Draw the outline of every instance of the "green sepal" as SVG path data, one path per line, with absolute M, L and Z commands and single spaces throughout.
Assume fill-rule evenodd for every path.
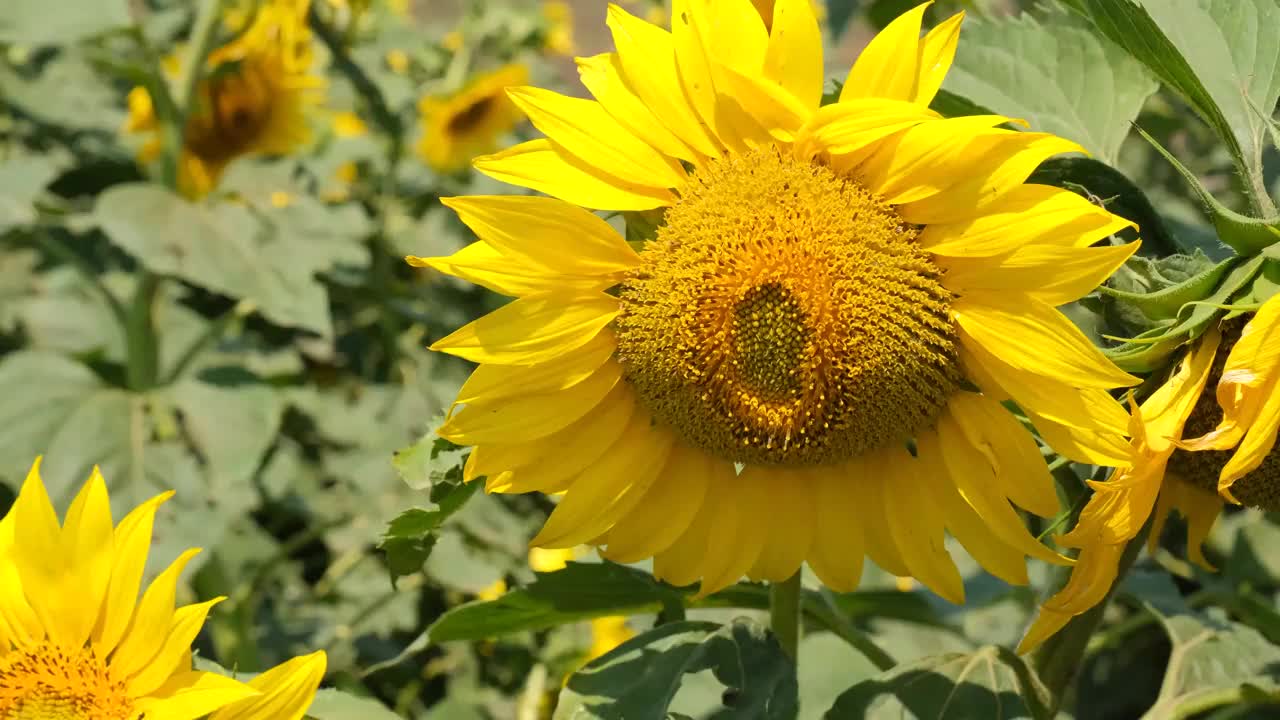
M 1199 196 L 1211 218 L 1220 239 L 1243 257 L 1269 251 L 1274 258 L 1280 252 L 1280 248 L 1273 247 L 1280 238 L 1280 217 L 1262 219 L 1252 218 L 1236 212 L 1219 203 L 1203 186 L 1197 177 L 1142 128 L 1135 125 L 1136 131 L 1181 174 L 1193 191 Z
M 643 244 L 656 238 L 658 229 L 665 224 L 665 211 L 661 208 L 647 211 L 630 211 L 622 213 L 625 224 L 625 235 L 628 243 L 634 243 Z
M 1131 258 L 1121 270 L 1142 277 L 1136 284 L 1152 283 L 1158 288 L 1150 292 L 1141 293 L 1104 285 L 1098 288 L 1100 293 L 1134 306 L 1145 316 L 1154 321 L 1170 320 L 1176 318 L 1179 312 L 1186 304 L 1203 298 L 1214 289 L 1233 264 L 1234 259 L 1229 259 L 1214 265 L 1201 253 L 1190 256 L 1175 256 L 1154 261 L 1139 257 Z M 1198 272 L 1179 282 L 1172 282 L 1163 271 L 1162 266 L 1175 259 L 1197 263 L 1202 260 L 1203 266 Z

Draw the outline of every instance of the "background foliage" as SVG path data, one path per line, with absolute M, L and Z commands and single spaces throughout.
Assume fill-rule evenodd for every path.
M 102 0 L 7 0 L 0 17 L 0 506 L 6 507 L 34 455 L 45 454 L 46 481 L 60 506 L 96 463 L 104 468 L 118 513 L 165 488 L 179 491 L 157 521 L 157 564 L 192 544 L 206 549 L 189 571 L 189 597 L 227 596 L 198 643 L 203 659 L 253 671 L 314 648 L 330 652 L 330 670 L 314 718 L 791 718 L 982 717 L 1080 718 L 1273 717 L 1280 680 L 1280 527 L 1257 511 L 1232 511 L 1216 526 L 1208 553 L 1217 575 L 1190 567 L 1172 531 L 1166 549 L 1139 558 L 1084 653 L 1073 692 L 1054 699 L 1036 670 L 1010 652 L 1042 592 L 1056 581 L 1036 566 L 1031 588 L 1008 588 L 965 560 L 967 606 L 959 608 L 871 567 L 859 592 L 836 596 L 806 578 L 798 675 L 764 627 L 767 590 L 745 583 L 702 600 L 653 580 L 644 568 L 600 563 L 589 553 L 555 573 L 533 573 L 525 545 L 553 505 L 544 497 L 486 495 L 460 483 L 461 450 L 429 435 L 469 368 L 424 346 L 501 302 L 481 289 L 407 267 L 402 255 L 446 255 L 471 240 L 438 200 L 443 195 L 512 191 L 474 174 L 436 175 L 414 156 L 420 96 L 448 91 L 471 72 L 512 61 L 529 63 L 534 83 L 581 94 L 569 60 L 546 51 L 551 24 L 535 2 L 395 3 L 317 0 L 310 19 L 329 85 L 314 144 L 298 155 L 236 162 L 212 197 L 192 203 L 166 190 L 136 158 L 138 139 L 122 133 L 129 89 L 160 74 L 158 59 L 189 38 L 199 7 L 191 2 Z M 1111 285 L 1068 311 L 1099 344 L 1190 321 L 1150 312 L 1148 293 L 1192 281 L 1212 288 L 1238 270 L 1225 243 L 1275 214 L 1274 108 L 1280 93 L 1280 6 L 1273 0 L 1071 0 L 1036 5 L 1002 0 L 947 1 L 929 11 L 933 23 L 963 5 L 970 13 L 955 65 L 936 106 L 945 115 L 995 110 L 1083 143 L 1094 159 L 1051 160 L 1036 177 L 1084 193 L 1143 226 L 1143 252 Z M 862 43 L 915 0 L 828 0 L 829 77 L 840 79 Z M 622 615 L 636 636 L 571 676 L 593 646 L 593 619 Z M 605 50 L 601 3 L 579 2 L 576 37 L 581 55 Z M 1170 348 L 1158 343 L 1110 350 L 1128 368 L 1145 372 L 1167 364 Z M 1095 469 L 1058 462 L 1056 476 L 1076 509 Z M 1260 259 L 1223 298 L 1257 282 L 1280 283 L 1270 259 Z M 1196 187 L 1131 130 L 1134 122 L 1172 152 L 1200 185 Z M 368 131 L 352 136 L 335 129 L 338 112 L 355 112 Z

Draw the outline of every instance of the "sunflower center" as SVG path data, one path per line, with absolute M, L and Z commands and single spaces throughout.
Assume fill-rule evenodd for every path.
M 627 378 L 651 412 L 691 444 L 734 462 L 780 465 L 832 464 L 909 437 L 932 425 L 959 381 L 956 340 L 949 316 L 950 294 L 941 284 L 941 273 L 917 242 L 917 228 L 904 222 L 883 199 L 827 168 L 762 149 L 712 162 L 698 171 L 641 254 L 643 262 L 622 284 L 618 356 Z
M 1239 338 L 1248 318 L 1240 317 L 1222 324 L 1222 339 L 1205 387 L 1184 427 L 1183 437 L 1190 438 L 1200 437 L 1214 429 L 1222 421 L 1223 413 L 1216 399 L 1216 387 L 1223 371 L 1228 354 Z M 1280 511 L 1280 446 L 1269 453 L 1258 468 L 1238 479 L 1231 485 L 1231 493 L 1244 505 L 1261 508 L 1270 511 Z M 1168 470 L 1195 486 L 1216 494 L 1220 472 L 1236 450 L 1208 451 L 1190 451 L 1175 449 L 1168 462 Z
M 201 105 L 199 111 L 193 114 L 186 127 L 185 144 L 197 156 L 210 161 L 224 161 L 244 153 L 264 135 L 274 102 L 278 102 L 280 78 L 272 77 L 271 71 L 256 58 L 245 58 L 234 65 L 226 64 L 215 70 L 215 75 L 202 83 L 200 95 Z
M 447 126 L 449 132 L 457 135 L 464 134 L 481 124 L 495 102 L 495 98 L 491 96 L 481 99 L 460 110 L 449 119 Z
M 43 644 L 27 650 L 13 651 L 0 656 L 0 717 L 9 720 L 122 720 L 133 717 L 133 708 L 124 682 L 113 678 L 106 664 L 89 648 L 70 652 L 51 644 Z

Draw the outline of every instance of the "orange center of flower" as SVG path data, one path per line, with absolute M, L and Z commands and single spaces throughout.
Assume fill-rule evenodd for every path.
M 481 125 L 489 114 L 490 110 L 496 105 L 496 98 L 491 96 L 482 98 L 461 109 L 450 118 L 447 124 L 447 128 L 450 133 L 456 135 L 463 135 Z
M 918 228 L 904 222 L 888 204 L 855 182 L 824 168 L 764 149 L 710 163 L 699 170 L 641 255 L 644 262 L 622 284 L 618 356 L 628 379 L 651 412 L 690 443 L 734 462 L 798 465 L 833 463 L 909 438 L 935 421 L 959 381 L 955 334 L 949 316 L 950 294 L 941 284 L 941 273 L 917 242 Z
M 1197 438 L 1213 430 L 1221 421 L 1223 414 L 1216 398 L 1216 387 L 1231 349 L 1239 339 L 1247 318 L 1242 316 L 1222 324 L 1222 339 L 1205 387 L 1184 427 L 1183 438 Z M 1271 511 L 1280 511 L 1280 446 L 1265 457 L 1259 467 L 1235 481 L 1231 487 L 1231 492 L 1242 504 Z M 1235 453 L 1235 449 L 1216 451 L 1190 451 L 1175 449 L 1169 460 L 1167 467 L 1169 472 L 1199 488 L 1217 494 L 1218 478 L 1223 468 Z
M 107 665 L 89 648 L 69 652 L 47 642 L 30 649 L 10 652 L 0 657 L 0 718 L 7 720 L 125 720 L 133 717 L 133 708 L 124 682 L 113 678 Z

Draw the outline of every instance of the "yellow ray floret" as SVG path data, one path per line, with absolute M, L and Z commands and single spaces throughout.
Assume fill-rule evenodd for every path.
M 1137 244 L 1093 246 L 1133 224 L 1065 190 L 1025 183 L 1042 160 L 1080 147 L 1050 134 L 1005 130 L 1003 115 L 947 119 L 928 109 L 955 52 L 960 15 L 921 36 L 923 6 L 899 18 L 874 40 L 852 70 L 839 102 L 821 108 L 823 58 L 817 19 L 808 0 L 775 0 L 764 19 L 750 0 L 676 0 L 669 31 L 610 6 L 607 19 L 617 51 L 577 61 L 590 100 L 516 87 L 508 94 L 546 136 L 476 160 L 475 167 L 494 178 L 542 192 L 551 198 L 470 197 L 446 199 L 479 240 L 455 255 L 409 261 L 485 285 L 516 300 L 436 342 L 432 348 L 480 363 L 440 433 L 473 448 L 463 477 L 486 477 L 487 491 L 561 494 L 556 508 L 533 544 L 550 548 L 595 544 L 607 558 L 629 563 L 652 557 L 658 577 L 710 593 L 742 578 L 783 581 L 806 564 L 838 591 L 857 587 L 865 557 L 958 603 L 964 588 L 945 541 L 952 535 L 995 576 L 1025 584 L 1027 557 L 1070 563 L 1028 533 L 1018 509 L 1048 517 L 1060 510 L 1040 446 L 1005 403 L 1014 400 L 1054 449 L 1070 457 L 1119 467 L 1130 464 L 1127 413 L 1107 391 L 1137 383 L 1103 357 L 1055 306 L 1081 298 L 1134 252 Z M 631 244 L 590 210 L 643 211 L 661 219 L 652 237 Z
M 105 480 L 96 469 L 72 502 L 60 524 L 41 478 L 36 460 L 10 512 L 0 522 L 0 718 L 63 718 L 68 707 L 77 708 L 75 716 L 117 720 L 186 720 L 210 715 L 215 720 L 299 720 L 310 704 L 325 668 L 324 652 L 297 658 L 246 683 L 191 668 L 191 645 L 211 608 L 223 598 L 175 608 L 175 590 L 182 570 L 198 550 L 184 552 L 138 596 L 157 510 L 173 493 L 161 494 L 131 511 L 118 525 L 113 523 Z

